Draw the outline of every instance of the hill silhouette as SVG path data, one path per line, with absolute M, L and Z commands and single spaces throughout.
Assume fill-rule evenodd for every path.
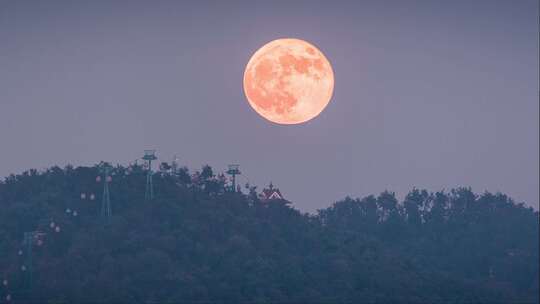
M 4 280 L 0 288 L 0 302 L 95 303 L 148 303 L 235 302 L 266 303 L 270 302 L 363 303 L 383 302 L 480 303 L 539 302 L 538 259 L 538 212 L 514 202 L 503 194 L 475 194 L 468 188 L 433 193 L 414 188 L 401 203 L 391 191 L 359 199 L 346 198 L 315 214 L 303 214 L 284 200 L 260 202 L 256 187 L 247 186 L 243 193 L 227 191 L 225 178 L 207 166 L 192 174 L 185 167 L 172 172 L 169 166 L 154 175 L 155 200 L 144 200 L 146 171 L 140 166 L 114 167 L 110 187 L 112 215 L 108 223 L 99 217 L 104 182 L 95 182 L 100 170 L 96 167 L 53 167 L 43 171 L 32 170 L 7 177 L 0 185 L 0 279 Z M 24 233 L 37 230 L 45 235 L 32 235 L 32 265 L 28 262 L 28 246 L 23 244 Z

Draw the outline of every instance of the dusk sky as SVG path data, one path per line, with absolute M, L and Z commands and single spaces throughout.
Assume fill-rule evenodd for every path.
M 414 187 L 435 191 L 469 185 L 475 192 L 499 191 L 539 209 L 538 0 L 501 1 L 77 1 L 7 1 L 0 1 L 0 133 L 1 145 L 0 176 L 57 165 L 93 165 L 102 160 L 125 165 L 142 156 L 144 149 L 156 149 L 160 161 L 172 161 L 174 154 L 192 171 L 207 163 L 220 173 L 231 163 L 240 163 L 240 182 L 258 185 L 259 190 L 272 181 L 298 210 L 312 212 L 348 195 L 358 198 L 390 189 L 401 197 Z M 247 103 L 242 86 L 243 71 L 252 54 L 267 42 L 283 37 L 300 38 L 317 46 L 331 62 L 335 76 L 334 94 L 327 108 L 317 118 L 300 125 L 279 125 L 263 119 Z M 110 194 L 114 201 L 114 182 Z

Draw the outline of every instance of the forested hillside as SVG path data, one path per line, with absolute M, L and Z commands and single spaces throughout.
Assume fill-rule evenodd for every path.
M 226 179 L 207 166 L 194 174 L 184 168 L 173 171 L 168 167 L 154 174 L 155 199 L 145 200 L 146 171 L 140 166 L 114 167 L 109 184 L 112 216 L 108 221 L 100 216 L 104 180 L 97 180 L 99 166 L 54 168 L 39 172 L 34 170 L 7 177 L 0 185 L 0 302 L 22 303 L 27 302 L 74 303 L 95 302 L 126 303 L 252 302 L 257 303 L 279 302 L 356 303 L 384 302 L 479 303 L 538 302 L 539 231 L 538 212 L 514 202 L 503 194 L 476 194 L 465 188 L 433 193 L 414 188 L 401 203 L 390 191 L 360 199 L 346 198 L 313 215 L 303 214 L 283 200 L 260 202 L 256 187 L 245 187 L 242 193 L 226 191 Z M 23 243 L 25 232 L 34 232 L 29 243 Z

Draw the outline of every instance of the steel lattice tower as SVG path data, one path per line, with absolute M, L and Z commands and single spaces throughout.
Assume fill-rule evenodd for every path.
M 20 269 L 27 273 L 24 278 L 24 287 L 31 291 L 33 284 L 33 245 L 35 241 L 42 242 L 41 238 L 46 234 L 40 231 L 31 231 L 29 232 L 24 232 L 24 236 L 23 243 L 25 253 L 24 262 Z
M 153 181 L 152 174 L 152 160 L 156 160 L 157 158 L 155 155 L 155 150 L 145 150 L 142 159 L 146 161 L 147 163 L 147 176 L 146 180 L 145 199 L 148 200 L 152 200 L 154 197 Z
M 104 163 L 100 169 L 100 173 L 102 174 L 103 178 L 104 187 L 103 192 L 101 209 L 100 214 L 102 219 L 107 223 L 109 222 L 112 215 L 111 204 L 110 199 L 109 184 L 112 180 L 112 177 L 110 175 L 111 168 L 108 164 Z M 97 180 L 98 182 L 102 179 L 98 176 Z
M 178 163 L 179 159 L 175 154 L 172 162 L 171 171 L 172 171 L 172 175 L 176 175 L 178 172 Z
M 24 281 L 24 286 L 30 290 L 31 290 L 32 286 L 33 274 L 32 251 L 34 235 L 34 232 L 24 232 L 24 237 L 23 244 L 25 248 L 25 255 L 24 262 L 25 260 L 23 267 L 26 267 L 22 270 L 26 271 L 26 275 Z
M 230 175 L 232 175 L 232 185 L 231 192 L 236 192 L 236 175 L 240 175 L 241 173 L 239 170 L 239 165 L 237 164 L 231 164 L 229 165 L 228 166 L 228 170 L 226 173 Z

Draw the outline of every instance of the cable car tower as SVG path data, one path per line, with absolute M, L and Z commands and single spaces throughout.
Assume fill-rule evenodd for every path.
M 241 173 L 239 170 L 239 165 L 237 164 L 232 164 L 228 165 L 228 170 L 226 173 L 230 175 L 232 175 L 232 185 L 231 192 L 237 192 L 236 185 L 236 175 L 240 175 Z
M 106 163 L 102 163 L 100 170 L 100 172 L 103 177 L 104 186 L 101 209 L 100 214 L 105 223 L 109 223 L 112 214 L 109 189 L 109 183 L 113 180 L 110 174 L 111 170 L 111 166 Z M 96 179 L 97 182 L 99 182 L 103 179 L 99 175 Z
M 179 159 L 176 154 L 174 157 L 172 163 L 171 169 L 172 175 L 176 175 L 178 172 L 179 163 Z
M 145 199 L 148 200 L 152 200 L 154 197 L 153 185 L 152 172 L 152 160 L 156 160 L 158 158 L 154 155 L 156 150 L 145 150 L 142 159 L 146 161 L 147 163 L 147 176 L 146 180 Z
M 21 267 L 21 271 L 25 272 L 24 281 L 24 287 L 30 291 L 32 289 L 33 275 L 33 246 L 35 242 L 40 246 L 43 242 L 42 238 L 46 233 L 39 231 L 31 231 L 29 232 L 24 232 L 24 236 L 23 243 L 25 254 L 24 263 Z

